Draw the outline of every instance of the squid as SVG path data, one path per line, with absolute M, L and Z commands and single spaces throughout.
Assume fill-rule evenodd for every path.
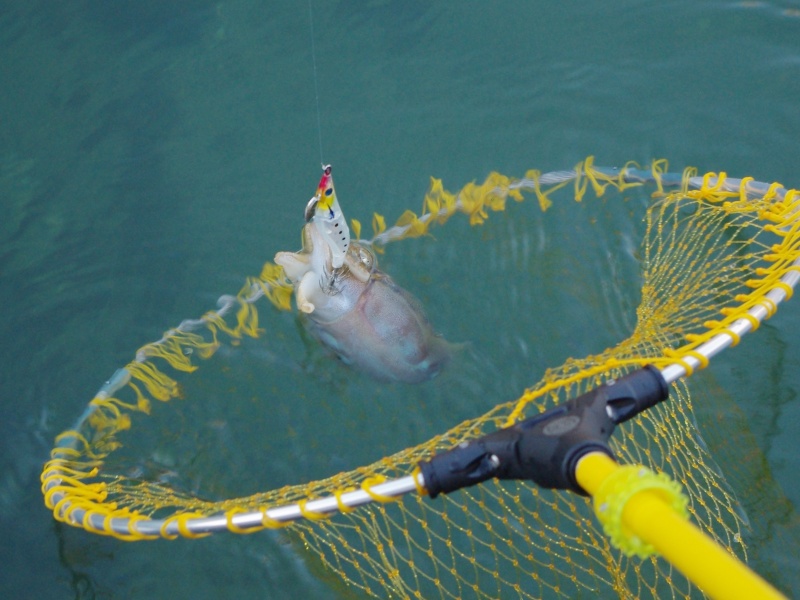
M 305 223 L 302 233 L 302 249 L 297 252 L 278 252 L 275 259 L 293 285 L 297 307 L 307 329 L 315 338 L 347 364 L 379 380 L 418 383 L 433 379 L 451 359 L 452 345 L 435 333 L 419 301 L 378 268 L 375 253 L 366 245 L 352 239 L 335 192 L 330 165 L 325 165 L 317 190 L 305 209 Z

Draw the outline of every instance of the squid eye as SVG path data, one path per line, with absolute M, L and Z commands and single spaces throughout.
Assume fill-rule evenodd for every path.
M 374 257 L 370 251 L 362 247 L 358 248 L 359 256 L 359 260 L 366 268 L 371 269 L 373 265 L 374 261 Z

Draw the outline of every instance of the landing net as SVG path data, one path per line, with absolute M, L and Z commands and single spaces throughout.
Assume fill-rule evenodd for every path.
M 42 476 L 44 499 L 56 519 L 92 532 L 130 540 L 201 536 L 222 529 L 245 534 L 265 528 L 280 528 L 354 588 L 374 597 L 425 598 L 570 598 L 610 593 L 627 598 L 691 597 L 698 594 L 685 579 L 659 558 L 628 558 L 610 544 L 597 523 L 588 500 L 570 493 L 541 490 L 531 483 L 493 481 L 432 500 L 425 495 L 416 467 L 419 461 L 544 410 L 647 363 L 686 376 L 709 362 L 700 347 L 721 336 L 734 345 L 739 339 L 737 322 L 754 331 L 761 321 L 754 314 L 772 315 L 800 276 L 800 196 L 797 191 L 720 174 L 668 173 L 663 160 L 643 169 L 631 163 L 622 169 L 595 168 L 591 157 L 571 170 L 544 174 L 531 170 L 520 180 L 493 173 L 483 182 L 450 194 L 434 179 L 419 215 L 407 210 L 391 228 L 378 213 L 373 217 L 373 248 L 404 238 L 422 236 L 460 212 L 477 226 L 513 201 L 535 198 L 543 212 L 551 205 L 554 190 L 571 185 L 575 200 L 591 201 L 587 196 L 619 198 L 632 186 L 649 186 L 653 198 L 644 215 L 647 230 L 641 244 L 642 289 L 636 327 L 631 337 L 596 355 L 568 360 L 513 398 L 422 443 L 366 466 L 323 479 L 238 498 L 207 500 L 159 481 L 107 471 L 108 456 L 120 449 L 125 430 L 148 425 L 145 416 L 182 395 L 180 383 L 221 349 L 248 337 L 269 336 L 268 320 L 273 309 L 290 310 L 291 289 L 280 268 L 268 262 L 259 277 L 248 280 L 237 296 L 222 297 L 220 308 L 166 332 L 160 340 L 147 345 L 96 394 L 74 427 L 59 436 Z M 732 493 L 697 436 L 689 382 L 680 378 L 672 384 L 670 400 L 635 418 L 612 437 L 611 446 L 620 462 L 641 464 L 670 476 L 685 488 L 692 520 L 735 555 L 745 560 L 744 522 Z M 360 237 L 361 224 L 352 222 L 354 237 Z

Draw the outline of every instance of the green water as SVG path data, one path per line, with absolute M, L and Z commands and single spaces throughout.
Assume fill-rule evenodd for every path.
M 800 136 L 800 12 L 791 2 L 580 2 L 536 3 L 312 2 L 317 96 L 308 5 L 304 3 L 230 2 L 140 2 L 0 3 L 0 265 L 3 318 L 0 379 L 0 598 L 86 598 L 351 597 L 350 592 L 277 535 L 217 536 L 199 541 L 126 544 L 56 525 L 42 503 L 38 475 L 56 434 L 70 426 L 102 382 L 166 329 L 213 308 L 219 295 L 234 292 L 277 251 L 297 249 L 304 205 L 315 189 L 321 160 L 335 165 L 337 189 L 345 213 L 368 224 L 375 209 L 393 220 L 407 208 L 418 210 L 432 175 L 453 190 L 494 170 L 510 175 L 568 168 L 592 153 L 602 166 L 666 157 L 675 171 L 687 165 L 799 186 L 797 141 Z M 538 210 L 525 203 L 477 230 L 455 221 L 429 239 L 397 243 L 381 259 L 381 265 L 422 300 L 436 327 L 452 341 L 472 343 L 442 378 L 419 387 L 381 386 L 330 363 L 304 345 L 291 314 L 272 314 L 268 339 L 224 358 L 229 371 L 209 372 L 175 420 L 151 432 L 165 450 L 130 459 L 129 468 L 175 466 L 168 439 L 194 445 L 197 460 L 180 475 L 199 490 L 237 494 L 321 477 L 378 459 L 512 398 L 566 358 L 596 352 L 623 339 L 634 325 L 638 278 L 635 250 L 642 227 L 641 196 L 627 203 Z M 798 525 L 800 453 L 800 313 L 795 299 L 751 338 L 703 372 L 697 415 L 707 443 L 754 525 L 748 548 L 754 567 L 793 596 L 800 594 Z

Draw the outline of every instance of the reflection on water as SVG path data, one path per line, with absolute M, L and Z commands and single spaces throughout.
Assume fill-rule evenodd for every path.
M 278 533 L 216 537 L 190 542 L 129 545 L 55 525 L 41 503 L 37 477 L 54 436 L 73 422 L 95 390 L 144 343 L 160 338 L 162 331 L 211 308 L 219 294 L 234 292 L 279 249 L 299 247 L 300 211 L 314 190 L 320 161 L 308 14 L 305 8 L 268 6 L 243 0 L 170 5 L 155 2 L 28 4 L 1 10 L 3 110 L 0 132 L 0 296 L 3 308 L 0 516 L 3 597 L 219 596 L 233 586 L 245 597 L 354 597 Z M 592 152 L 600 165 L 667 155 L 676 171 L 686 164 L 798 185 L 795 153 L 800 57 L 795 44 L 797 17 L 785 3 L 684 3 L 610 9 L 604 4 L 554 10 L 519 3 L 450 12 L 434 6 L 322 4 L 313 6 L 324 158 L 337 168 L 337 189 L 347 213 L 367 224 L 376 209 L 392 220 L 408 207 L 417 211 L 431 174 L 453 189 L 494 169 L 521 176 L 527 168 L 567 168 Z M 380 385 L 354 374 L 302 339 L 294 315 L 270 313 L 264 338 L 244 344 L 186 383 L 189 402 L 160 407 L 145 427 L 133 427 L 118 466 L 214 497 L 245 493 L 324 476 L 378 459 L 517 395 L 551 366 L 613 345 L 633 330 L 638 294 L 637 252 L 644 196 L 633 194 L 617 203 L 570 206 L 568 193 L 544 216 L 533 203 L 514 206 L 479 229 L 455 220 L 429 238 L 391 245 L 380 265 L 421 300 L 437 327 L 450 340 L 470 343 L 446 372 L 423 386 Z M 798 485 L 798 339 L 800 320 L 791 301 L 770 324 L 703 374 L 709 393 L 694 400 L 704 438 L 751 519 L 750 555 L 759 571 L 797 593 L 796 557 Z

